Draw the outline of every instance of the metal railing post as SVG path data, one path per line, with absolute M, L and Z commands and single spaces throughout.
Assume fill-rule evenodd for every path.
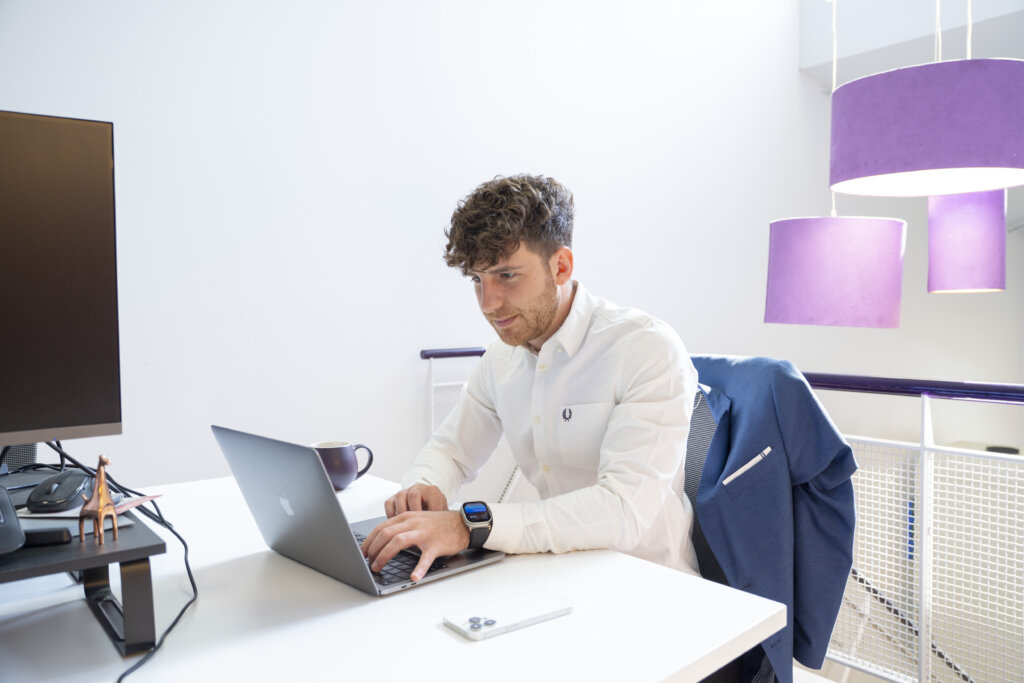
M 916 526 L 915 537 L 915 555 L 918 559 L 919 575 L 918 654 L 919 682 L 931 681 L 931 645 L 932 641 L 931 624 L 931 549 L 932 519 L 931 502 L 932 494 L 934 434 L 931 409 L 931 397 L 927 394 L 921 394 L 921 431 L 918 473 L 918 498 L 914 505 Z

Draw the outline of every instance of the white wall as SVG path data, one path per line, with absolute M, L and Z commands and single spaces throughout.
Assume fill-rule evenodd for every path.
M 105 451 L 119 480 L 138 486 L 228 473 L 208 429 L 213 422 L 300 442 L 343 437 L 373 446 L 380 475 L 398 477 L 427 433 L 426 363 L 418 359 L 419 348 L 485 345 L 493 336 L 477 311 L 469 285 L 441 262 L 442 231 L 458 198 L 497 173 L 538 172 L 556 176 L 574 190 L 577 207 L 577 276 L 598 294 L 648 309 L 676 326 L 692 351 L 785 356 L 806 370 L 998 381 L 1020 381 L 1020 244 L 1016 248 L 1008 293 L 983 299 L 929 298 L 925 293 L 923 204 L 891 202 L 878 209 L 910 220 L 902 329 L 889 331 L 766 325 L 762 322 L 769 220 L 827 212 L 828 103 L 817 85 L 798 72 L 798 0 L 720 2 L 396 1 L 391 2 L 174 0 L 154 1 L 0 0 L 0 109 L 111 120 L 115 131 L 124 435 L 65 443 L 87 462 Z M 834 410 L 839 425 L 889 424 L 872 409 L 839 403 Z M 841 213 L 860 213 L 864 200 L 840 201 Z

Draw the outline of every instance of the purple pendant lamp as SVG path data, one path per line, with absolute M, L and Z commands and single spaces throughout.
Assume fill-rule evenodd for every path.
M 880 73 L 852 81 L 836 89 L 832 97 L 831 152 L 830 186 L 833 191 L 847 194 L 881 196 L 927 196 L 978 192 L 1024 185 L 1024 60 L 1004 59 L 969 59 L 932 63 Z
M 993 292 L 1005 290 L 1006 256 L 1006 194 L 1004 189 L 985 192 L 946 195 L 930 197 L 928 201 L 928 291 L 932 293 L 965 292 Z
M 770 224 L 769 254 L 765 322 L 818 325 L 891 328 L 899 327 L 906 226 L 904 221 L 886 218 L 844 217 L 814 217 L 777 220 Z

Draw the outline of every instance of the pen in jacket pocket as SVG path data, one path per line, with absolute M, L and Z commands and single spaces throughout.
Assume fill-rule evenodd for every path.
M 767 447 L 753 458 L 742 466 L 723 481 L 723 485 L 727 485 L 739 476 L 751 468 L 759 462 L 771 452 L 771 446 Z

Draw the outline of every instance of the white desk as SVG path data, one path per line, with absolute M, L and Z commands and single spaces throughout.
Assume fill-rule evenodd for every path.
M 550 681 L 691 681 L 700 679 L 785 626 L 785 606 L 612 551 L 512 556 L 496 564 L 383 598 L 373 598 L 267 549 L 232 478 L 154 487 L 146 493 L 163 493 L 159 507 L 190 545 L 190 558 L 201 596 L 155 656 L 128 681 L 258 681 L 299 678 L 374 681 L 400 670 L 421 669 L 419 680 Z M 138 657 L 120 657 L 84 603 L 81 589 L 63 575 L 0 585 L 0 680 L 10 683 L 21 681 L 112 681 Z M 572 614 L 480 642 L 467 641 L 441 624 L 445 612 L 519 594 L 542 588 L 574 602 Z M 166 530 L 156 529 L 167 541 L 167 553 L 151 558 L 157 634 L 161 635 L 190 595 L 180 543 Z M 351 521 L 379 515 L 383 499 L 396 489 L 395 484 L 367 475 L 339 495 Z M 214 510 L 201 514 L 194 509 L 202 503 Z

